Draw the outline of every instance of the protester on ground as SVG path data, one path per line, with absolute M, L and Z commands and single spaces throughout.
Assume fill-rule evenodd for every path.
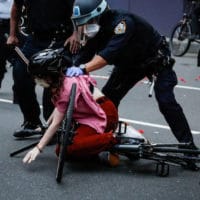
M 28 69 L 31 74 L 37 83 L 46 88 L 49 87 L 52 93 L 52 98 L 55 108 L 52 114 L 48 120 L 48 128 L 36 147 L 35 147 L 27 153 L 23 160 L 24 163 L 30 163 L 35 160 L 38 155 L 43 151 L 45 147 L 56 133 L 60 126 L 65 116 L 69 102 L 72 84 L 76 83 L 76 92 L 73 115 L 73 120 L 76 124 L 76 128 L 74 134 L 71 145 L 66 148 L 67 159 L 90 159 L 102 152 L 108 151 L 113 145 L 117 144 L 118 141 L 113 133 L 117 126 L 118 122 L 118 115 L 117 110 L 113 103 L 101 93 L 96 86 L 96 82 L 88 75 L 84 75 L 77 77 L 68 77 L 64 76 L 63 71 L 65 64 L 60 62 L 60 57 L 47 50 L 46 53 L 44 51 L 38 53 L 33 56 Z M 119 158 L 117 154 L 107 153 L 105 154 L 101 154 L 101 158 L 113 167 L 119 164 Z M 59 146 L 57 146 L 57 155 L 59 151 Z M 53 55 L 53 59 L 49 59 Z

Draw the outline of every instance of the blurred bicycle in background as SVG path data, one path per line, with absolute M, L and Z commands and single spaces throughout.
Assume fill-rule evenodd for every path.
M 194 21 L 194 10 L 198 7 L 196 6 L 200 6 L 200 2 L 196 1 L 191 1 L 191 2 L 188 9 L 183 15 L 182 19 L 174 26 L 170 35 L 169 43 L 171 50 L 172 54 L 175 56 L 183 56 L 188 50 L 192 42 L 195 42 L 200 43 L 200 33 L 197 34 L 195 31 L 195 26 L 196 26 L 200 25 L 195 22 Z M 200 20 L 200 17 L 197 19 Z

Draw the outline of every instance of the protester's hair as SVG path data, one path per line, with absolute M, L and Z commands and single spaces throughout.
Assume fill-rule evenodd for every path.
M 51 85 L 50 85 L 52 93 L 52 101 L 54 102 L 58 100 L 59 99 L 61 90 L 63 89 L 64 75 L 63 73 L 60 73 L 59 77 L 57 74 L 57 76 L 55 75 L 50 77 L 52 81 Z

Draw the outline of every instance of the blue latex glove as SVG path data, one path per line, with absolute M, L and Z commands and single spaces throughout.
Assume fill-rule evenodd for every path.
M 73 66 L 69 68 L 68 68 L 66 72 L 66 76 L 70 77 L 77 76 L 85 74 L 84 73 L 82 69 L 78 67 Z

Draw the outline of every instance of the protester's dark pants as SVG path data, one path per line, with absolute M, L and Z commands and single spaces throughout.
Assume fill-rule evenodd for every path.
M 154 89 L 156 98 L 161 112 L 164 116 L 170 127 L 174 135 L 179 142 L 193 142 L 193 138 L 188 123 L 181 107 L 177 102 L 175 98 L 173 90 L 175 85 L 177 84 L 177 78 L 175 72 L 171 69 L 165 69 L 158 74 Z M 120 67 L 115 67 L 108 81 L 102 90 L 105 95 L 113 101 L 116 106 L 118 106 L 121 100 L 126 94 L 135 84 L 146 76 L 145 72 L 137 70 L 133 71 L 124 71 L 120 70 Z
M 35 91 L 35 84 L 33 79 L 28 72 L 26 64 L 20 59 L 18 58 L 15 65 L 13 69 L 14 87 L 16 91 L 19 105 L 24 117 L 24 121 L 28 121 L 34 124 L 40 123 L 40 118 L 39 120 L 40 112 L 40 108 L 37 99 Z M 22 49 L 23 52 L 28 59 L 35 53 L 46 48 L 51 44 L 51 40 L 45 41 L 46 40 L 40 41 L 35 39 L 34 40 L 32 36 L 28 36 L 24 45 Z M 49 112 L 44 114 L 46 119 L 48 118 L 52 111 L 52 109 L 50 112 L 49 108 L 53 108 L 51 101 L 49 101 L 44 103 L 45 107 L 44 110 Z M 45 99 L 51 99 L 49 92 L 46 93 L 50 96 L 48 98 L 45 94 Z M 61 42 L 60 42 L 54 45 L 56 46 L 61 44 Z M 62 41 L 63 45 L 64 41 Z

